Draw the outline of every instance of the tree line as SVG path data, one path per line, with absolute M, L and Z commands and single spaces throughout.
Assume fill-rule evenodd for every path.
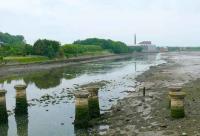
M 12 56 L 17 56 L 36 55 L 45 56 L 51 59 L 53 58 L 62 57 L 68 57 L 81 55 L 85 53 L 91 52 L 96 53 L 94 52 L 99 52 L 106 51 L 112 53 L 118 54 L 123 53 L 138 52 L 142 51 L 140 47 L 130 47 L 125 44 L 125 43 L 118 41 L 109 40 L 94 38 L 89 38 L 84 40 L 80 40 L 74 41 L 74 43 L 73 44 L 69 44 L 61 45 L 61 43 L 57 41 L 44 39 L 39 39 L 32 45 L 27 44 L 23 36 L 19 35 L 11 35 L 7 33 L 4 33 L 0 32 L 0 55 L 1 57 Z

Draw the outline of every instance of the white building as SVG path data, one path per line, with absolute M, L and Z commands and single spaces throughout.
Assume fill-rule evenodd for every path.
M 158 52 L 156 45 L 152 44 L 151 41 L 143 41 L 138 44 L 139 45 L 143 48 L 142 52 L 150 53 L 154 53 Z

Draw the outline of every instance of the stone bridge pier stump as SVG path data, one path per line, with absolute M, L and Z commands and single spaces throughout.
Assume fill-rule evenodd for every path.
M 15 116 L 17 127 L 17 134 L 20 136 L 28 136 L 28 105 L 27 101 L 26 90 L 27 86 L 25 85 L 17 85 L 13 87 L 16 89 L 16 103 L 15 112 Z
M 81 92 L 75 93 L 75 123 L 74 121 L 75 128 L 87 128 L 88 126 L 89 118 L 89 114 L 88 99 L 89 93 L 84 91 L 85 92 Z
M 184 98 L 186 95 L 186 93 L 184 92 L 171 92 L 169 93 L 171 100 L 171 117 L 176 118 L 183 118 L 185 116 L 184 105 Z
M 182 87 L 177 85 L 172 85 L 174 86 L 169 87 L 169 93 L 172 92 L 180 92 L 182 89 Z M 170 95 L 168 95 L 169 103 L 168 107 L 169 106 L 170 109 L 171 107 L 171 99 Z
M 22 115 L 26 114 L 24 115 L 28 114 L 28 109 L 27 109 L 28 107 L 26 94 L 26 90 L 27 86 L 25 85 L 17 85 L 13 87 L 16 89 L 16 102 L 15 115 Z
M 6 124 L 8 121 L 8 116 L 6 106 L 6 99 L 5 94 L 6 96 L 6 90 L 0 90 L 0 124 Z
M 88 106 L 89 104 L 89 114 L 91 119 L 97 118 L 100 117 L 100 113 L 99 100 L 98 94 L 99 88 L 100 87 L 96 86 L 94 87 L 88 87 L 87 89 L 89 93 Z

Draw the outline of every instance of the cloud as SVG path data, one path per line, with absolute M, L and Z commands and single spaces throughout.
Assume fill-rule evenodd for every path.
M 23 34 L 26 38 L 28 42 L 32 43 L 39 38 L 47 38 L 61 41 L 62 43 L 71 42 L 78 39 L 83 39 L 89 37 L 111 38 L 111 39 L 123 41 L 127 43 L 133 43 L 133 34 L 137 32 L 139 40 L 151 40 L 156 43 L 162 45 L 168 45 L 169 43 L 177 45 L 197 45 L 200 41 L 197 34 L 200 30 L 199 26 L 200 20 L 199 8 L 200 2 L 199 0 L 144 0 L 89 0 L 14 0 L 0 0 L 0 16 L 1 20 L 0 25 L 1 30 L 0 31 L 7 32 L 14 34 Z

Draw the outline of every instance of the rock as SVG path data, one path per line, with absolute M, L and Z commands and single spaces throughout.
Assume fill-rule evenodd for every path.
M 148 97 L 153 98 L 153 96 L 151 95 Z
M 187 133 L 184 132 L 180 135 L 183 136 L 187 136 Z
M 144 108 L 145 109 L 147 109 L 149 107 L 145 105 Z
M 119 108 L 117 108 L 116 111 L 121 111 L 121 109 Z
M 110 99 L 109 98 L 109 102 L 112 102 L 114 100 Z
M 165 128 L 167 128 L 167 125 L 165 124 L 161 124 L 160 127 Z
M 61 125 L 64 125 L 64 123 L 61 123 Z
M 139 103 L 138 106 L 142 106 L 142 103 Z

